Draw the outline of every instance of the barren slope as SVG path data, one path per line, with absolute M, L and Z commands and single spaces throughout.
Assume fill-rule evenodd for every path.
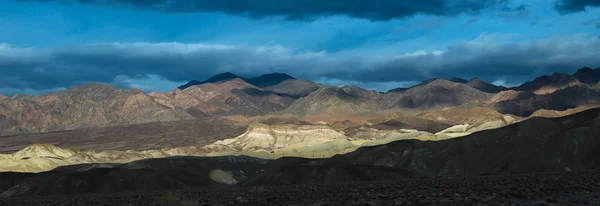
M 490 97 L 490 94 L 478 90 L 470 87 L 464 84 L 458 83 L 443 79 L 435 79 L 410 88 L 403 92 L 402 93 L 400 99 L 391 106 L 395 108 L 410 108 L 425 111 L 430 110 L 441 109 L 448 106 L 454 106 L 464 104 L 470 102 L 482 102 Z
M 276 85 L 263 88 L 267 90 L 282 94 L 285 94 L 295 98 L 303 97 L 308 95 L 312 92 L 318 90 L 321 86 L 312 81 L 308 80 L 289 79 L 282 82 Z
M 306 96 L 294 101 L 284 112 L 301 116 L 317 113 L 335 115 L 342 115 L 372 111 L 381 108 L 380 103 L 383 98 L 383 95 L 374 91 L 369 91 L 356 87 L 336 87 L 324 86 Z
M 237 136 L 241 134 L 245 131 L 245 126 L 228 120 L 217 118 L 201 118 L 203 119 L 163 122 L 158 122 L 121 126 L 115 126 L 99 128 L 91 128 L 56 132 L 0 137 L 0 153 L 6 153 L 18 151 L 33 144 L 54 144 L 63 148 L 70 148 L 92 150 L 138 150 L 159 149 L 172 147 L 195 146 L 203 146 L 214 142 L 220 140 Z
M 189 87 L 183 90 L 177 89 L 171 92 L 165 93 L 156 92 L 149 94 L 157 99 L 158 102 L 171 108 L 182 108 L 189 113 L 195 116 L 200 117 L 214 115 L 238 115 L 253 116 L 276 112 L 282 110 L 292 103 L 293 99 L 289 96 L 281 95 L 271 91 L 265 91 L 250 84 L 241 79 L 236 79 L 215 83 L 207 83 Z
M 181 110 L 168 108 L 154 101 L 152 97 L 138 90 L 124 90 L 108 85 L 93 83 L 74 87 L 68 90 L 35 97 L 23 95 L 18 95 L 8 100 L 0 101 L 0 135 L 5 135 L 79 129 L 80 128 L 135 124 L 160 121 L 169 121 L 191 119 L 193 118 Z

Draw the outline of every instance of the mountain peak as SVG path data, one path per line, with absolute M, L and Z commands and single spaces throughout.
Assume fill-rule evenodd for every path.
M 580 69 L 575 72 L 589 72 L 593 70 L 596 70 L 600 69 L 600 68 L 594 69 L 592 69 L 588 67 L 584 67 Z
M 209 78 L 202 82 L 202 84 L 207 83 L 214 83 L 224 81 L 233 80 L 231 79 L 242 78 L 230 72 L 224 72 L 226 73 L 221 73 L 213 76 Z
M 592 69 L 588 67 L 584 67 L 584 68 L 577 70 L 573 75 L 576 79 L 583 83 L 590 85 L 597 85 L 600 79 L 600 68 L 594 69 Z
M 109 84 L 99 83 L 87 83 L 87 84 L 75 86 L 68 89 L 66 92 L 71 93 L 77 92 L 81 93 L 100 92 L 111 92 L 119 90 L 123 90 L 121 89 Z
M 463 84 L 468 82 L 468 81 L 462 78 L 458 77 L 453 77 L 447 80 L 458 83 L 463 83 Z
M 472 78 L 468 83 L 467 81 L 467 85 L 471 87 L 487 93 L 497 93 L 507 89 L 506 87 L 500 86 L 495 85 L 487 82 L 478 78 Z
M 257 77 L 249 78 L 244 78 L 230 72 L 224 72 L 226 73 L 221 73 L 213 76 L 202 82 L 196 81 L 198 80 L 193 80 L 184 85 L 177 88 L 183 90 L 191 86 L 209 83 L 214 83 L 232 80 L 238 78 L 243 80 L 257 87 L 264 87 L 273 86 L 278 84 L 286 80 L 295 79 L 289 75 L 284 73 L 274 73 L 264 74 Z
M 283 73 L 268 73 L 270 74 L 265 74 L 260 76 L 247 79 L 245 79 L 247 82 L 255 86 L 260 87 L 264 87 L 273 86 L 278 84 L 286 80 L 292 79 L 296 79 L 295 78 L 290 76 L 290 75 Z
M 197 85 L 208 83 L 218 83 L 216 82 L 226 81 L 238 78 L 242 78 L 230 72 L 225 72 L 223 73 L 217 74 L 201 82 L 196 80 L 192 80 L 187 83 L 183 85 L 178 87 L 178 89 L 183 90 L 187 88 L 192 86 Z

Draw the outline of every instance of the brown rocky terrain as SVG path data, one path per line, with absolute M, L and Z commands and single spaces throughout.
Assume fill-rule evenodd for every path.
M 443 79 L 435 79 L 410 88 L 401 93 L 400 99 L 390 106 L 392 107 L 399 108 L 407 108 L 420 110 L 422 111 L 435 110 L 450 106 L 455 106 L 471 102 L 482 102 L 491 97 L 491 95 L 473 88 L 461 83 L 458 83 Z
M 600 103 L 600 90 L 585 85 L 581 86 L 573 86 L 558 90 L 548 94 L 538 95 L 522 94 L 513 99 L 487 105 L 501 113 L 517 115 L 517 116 L 526 117 L 530 115 L 534 112 L 541 109 L 556 110 L 564 110 L 581 106 Z
M 509 89 L 503 86 L 497 86 L 493 84 L 486 82 L 478 78 L 474 78 L 469 81 L 464 84 L 466 84 L 471 87 L 479 90 L 484 92 L 491 93 L 497 93 Z
M 238 115 L 253 116 L 276 112 L 284 109 L 294 101 L 293 98 L 270 91 L 263 90 L 248 83 L 241 79 L 236 79 L 215 83 L 207 83 L 189 87 L 183 90 L 177 89 L 171 92 L 163 93 L 157 92 L 149 94 L 155 98 L 156 101 L 170 108 L 182 108 L 191 115 L 198 117 L 217 115 Z
M 168 121 L 201 118 L 212 116 L 230 116 L 241 120 L 254 116 L 291 114 L 299 117 L 293 120 L 288 117 L 271 119 L 271 123 L 277 120 L 303 121 L 313 124 L 321 122 L 342 130 L 346 128 L 381 123 L 386 114 L 397 112 L 407 115 L 415 115 L 425 112 L 442 110 L 456 106 L 483 107 L 491 108 L 501 113 L 526 117 L 541 109 L 552 110 L 565 110 L 581 106 L 600 103 L 600 89 L 588 84 L 598 78 L 594 69 L 580 69 L 573 76 L 562 73 L 542 77 L 513 89 L 526 90 L 522 91 L 507 90 L 475 78 L 468 82 L 460 78 L 446 79 L 431 79 L 412 87 L 392 90 L 386 93 L 366 90 L 355 86 L 333 87 L 319 85 L 307 80 L 297 80 L 284 74 L 273 73 L 246 79 L 264 87 L 258 87 L 231 73 L 217 75 L 197 85 L 190 86 L 183 90 L 177 89 L 171 92 L 145 94 L 138 90 L 124 90 L 105 85 L 93 84 L 76 87 L 69 90 L 36 97 L 18 94 L 14 98 L 0 97 L 0 135 L 4 135 L 69 130 L 81 128 L 133 124 L 160 121 Z M 541 89 L 553 92 L 535 92 Z M 494 94 L 485 92 L 493 92 L 499 90 L 505 90 Z M 583 79 L 586 83 L 579 82 L 578 78 Z
M 409 129 L 414 129 L 420 131 L 424 131 L 432 133 L 436 133 L 441 131 L 454 125 L 449 122 L 445 121 L 433 120 L 411 116 L 400 116 L 395 118 L 382 122 L 375 124 L 370 127 L 381 130 L 386 130 Z
M 495 181 L 493 176 L 485 177 L 479 176 L 540 173 L 541 177 L 545 175 L 566 171 L 567 178 L 577 178 L 569 175 L 587 171 L 600 169 L 599 160 L 600 109 L 596 108 L 558 118 L 533 118 L 501 128 L 478 132 L 467 136 L 438 141 L 405 140 L 395 141 L 386 144 L 362 147 L 352 152 L 323 159 L 311 159 L 287 157 L 274 160 L 267 160 L 242 156 L 234 157 L 177 157 L 144 160 L 123 164 L 102 164 L 76 165 L 58 168 L 52 171 L 35 174 L 0 173 L 0 178 L 12 181 L 2 181 L 2 197 L 14 197 L 22 195 L 35 195 L 147 191 L 157 189 L 185 189 L 210 185 L 247 185 L 252 186 L 269 185 L 314 184 L 322 183 L 331 184 L 345 183 L 350 181 L 400 180 L 426 177 L 483 178 L 488 181 Z M 597 189 L 597 180 L 584 175 L 588 182 L 584 184 Z M 496 181 L 505 181 L 510 180 L 512 176 L 501 176 Z M 510 191 L 528 190 L 522 187 Z M 491 192 L 505 194 L 505 190 L 498 188 L 501 192 Z M 538 181 L 526 177 L 524 181 Z M 596 189 L 587 192 L 598 192 Z
M 169 108 L 154 101 L 153 97 L 139 91 L 121 89 L 108 85 L 93 83 L 74 87 L 68 90 L 48 94 L 36 97 L 24 95 L 17 95 L 12 98 L 0 101 L 0 136 L 5 135 L 34 133 L 77 129 L 82 128 L 133 124 L 191 119 L 193 118 L 181 109 Z
M 338 87 L 324 86 L 306 96 L 295 101 L 283 112 L 301 116 L 312 114 L 321 114 L 340 115 L 373 111 L 381 108 L 379 99 L 383 99 L 383 95 L 374 91 L 369 91 L 356 87 Z
M 560 111 L 561 110 L 551 110 L 541 109 L 536 111 L 532 114 L 528 117 L 530 118 L 537 117 L 543 117 L 552 118 L 566 116 L 570 115 L 587 110 L 600 107 L 600 105 L 596 104 L 591 104 L 589 105 L 585 105 L 574 108 L 569 109 Z
M 308 95 L 312 92 L 317 90 L 322 86 L 318 84 L 309 80 L 304 80 L 290 79 L 282 82 L 276 85 L 264 87 L 265 90 L 272 91 L 281 94 L 285 94 L 295 98 L 303 97 Z
M 143 150 L 169 148 L 189 146 L 203 146 L 214 142 L 220 140 L 237 136 L 245 132 L 247 126 L 228 120 L 215 117 L 213 118 L 206 118 L 189 120 L 162 122 L 156 122 L 132 125 L 114 126 L 99 128 L 88 128 L 75 130 L 32 134 L 28 134 L 0 137 L 0 153 L 12 153 L 34 144 L 53 144 L 59 147 L 88 150 Z
M 539 95 L 549 94 L 554 92 L 568 87 L 577 86 L 583 85 L 578 79 L 573 76 L 569 74 L 555 72 L 551 76 L 545 75 L 541 76 L 530 82 L 526 82 L 519 86 L 511 89 L 518 91 L 527 91 L 532 92 Z

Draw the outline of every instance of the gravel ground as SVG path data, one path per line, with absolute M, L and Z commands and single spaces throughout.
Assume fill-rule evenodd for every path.
M 600 171 L 586 172 L 541 173 L 532 174 L 501 176 L 489 176 L 462 178 L 436 178 L 378 182 L 362 182 L 328 185 L 251 186 L 238 187 L 202 188 L 183 191 L 167 191 L 74 195 L 0 199 L 0 205 L 152 205 L 157 205 L 175 203 L 182 205 L 600 205 Z

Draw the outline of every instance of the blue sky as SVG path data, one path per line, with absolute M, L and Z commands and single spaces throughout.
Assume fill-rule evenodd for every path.
M 229 71 L 244 76 L 251 76 L 271 72 L 285 72 L 297 77 L 335 85 L 356 85 L 381 91 L 411 85 L 429 78 L 458 76 L 467 79 L 478 77 L 488 81 L 508 85 L 516 85 L 541 75 L 556 72 L 572 72 L 582 67 L 600 67 L 600 3 L 596 0 L 482 0 L 424 0 L 419 3 L 396 3 L 388 5 L 391 1 L 377 0 L 378 4 L 358 5 L 362 0 L 333 1 L 291 0 L 281 6 L 272 0 L 255 1 L 252 5 L 240 0 L 223 0 L 224 4 L 210 3 L 206 0 L 174 1 L 169 5 L 162 0 L 150 1 L 120 0 L 93 0 L 83 4 L 76 1 L 24 1 L 0 0 L 0 94 L 11 95 L 18 93 L 39 94 L 62 89 L 89 82 L 103 82 L 126 88 L 136 87 L 148 92 L 173 90 L 176 86 L 193 79 L 201 80 L 217 73 Z

